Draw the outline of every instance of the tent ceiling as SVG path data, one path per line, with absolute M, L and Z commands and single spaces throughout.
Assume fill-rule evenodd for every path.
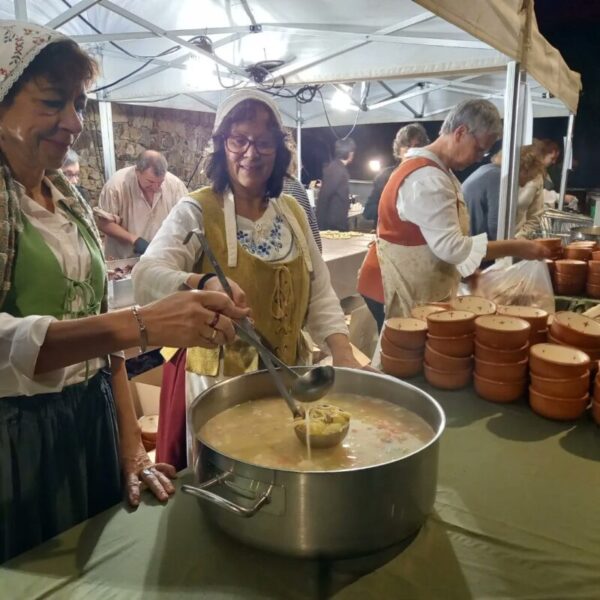
M 559 54 L 543 40 L 521 6 L 529 0 L 415 0 L 346 0 L 342 2 L 266 0 L 214 0 L 165 2 L 161 0 L 57 0 L 0 0 L 0 18 L 14 18 L 15 9 L 26 9 L 29 20 L 49 25 L 77 39 L 101 60 L 102 72 L 98 87 L 126 78 L 100 93 L 106 100 L 211 111 L 228 92 L 222 85 L 256 85 L 256 74 L 266 76 L 263 85 L 278 87 L 285 80 L 285 88 L 294 91 L 308 84 L 323 84 L 311 103 L 300 106 L 306 127 L 326 125 L 328 116 L 331 124 L 371 123 L 443 118 L 446 110 L 467 97 L 490 97 L 502 112 L 506 64 L 517 57 L 539 81 L 529 78 L 535 116 L 563 116 L 576 109 L 579 77 L 569 71 Z M 345 112 L 334 110 L 329 102 L 337 90 L 333 83 L 351 83 L 347 90 L 355 105 Z M 278 98 L 288 125 L 297 117 L 295 99 Z M 284 62 L 269 73 L 255 69 L 252 77 L 246 69 L 264 60 Z M 100 34 L 76 16 L 80 13 Z M 112 40 L 133 56 L 110 44 Z M 137 74 L 125 77 L 148 62 Z M 527 36 L 518 34 L 526 27 Z

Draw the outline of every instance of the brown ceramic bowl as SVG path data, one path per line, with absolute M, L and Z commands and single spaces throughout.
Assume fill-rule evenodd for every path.
M 458 337 L 473 333 L 476 315 L 468 311 L 449 310 L 428 315 L 427 321 L 429 332 L 432 336 L 447 337 Z
M 592 240 L 578 240 L 569 243 L 567 247 L 574 248 L 583 248 L 590 249 L 593 251 L 597 250 L 597 243 Z
M 573 247 L 569 245 L 565 247 L 563 254 L 565 258 L 570 259 L 578 260 L 587 261 L 592 259 L 592 250 L 589 248 Z
M 450 302 L 452 309 L 457 310 L 462 310 L 471 312 L 477 315 L 488 315 L 495 314 L 496 310 L 496 304 L 493 302 L 483 297 L 466 295 L 468 296 L 459 296 L 455 298 Z
M 520 318 L 501 315 L 493 315 L 491 316 L 481 316 L 476 319 L 475 324 L 475 330 L 476 340 L 486 346 L 494 348 L 511 349 L 517 349 L 521 347 L 529 340 L 531 329 L 530 323 Z
M 427 344 L 434 350 L 448 356 L 460 358 L 469 357 L 473 354 L 474 346 L 474 334 L 468 334 L 463 336 L 453 337 L 441 337 L 428 334 L 427 337 Z
M 592 260 L 596 261 L 600 261 L 600 251 L 596 250 L 592 252 Z
M 549 238 L 539 238 L 535 240 L 535 242 L 551 249 L 555 250 L 562 247 L 562 239 L 558 237 L 551 237 Z
M 455 357 L 436 351 L 427 341 L 425 348 L 425 355 L 424 353 L 425 362 L 433 368 L 442 371 L 461 371 L 473 368 L 473 360 L 471 356 L 465 357 Z
M 575 348 L 550 343 L 533 345 L 530 350 L 529 363 L 531 373 L 551 379 L 573 379 L 581 376 L 590 369 L 590 359 L 588 355 L 582 351 Z
M 550 334 L 554 337 L 569 344 L 579 348 L 587 348 L 596 349 L 600 348 L 600 322 L 581 314 L 566 311 L 556 312 L 550 328 Z
M 438 388 L 451 390 L 460 389 L 466 386 L 470 383 L 472 376 L 472 369 L 468 369 L 461 371 L 445 371 L 436 369 L 424 362 L 424 371 L 426 380 L 433 386 Z
M 588 394 L 577 399 L 566 399 L 549 396 L 542 394 L 534 389 L 530 385 L 529 392 L 529 400 L 532 410 L 538 414 L 547 418 L 558 420 L 574 420 L 580 418 L 584 413 L 589 402 L 589 398 Z
M 555 273 L 555 260 L 551 259 L 544 259 L 545 262 L 547 266 L 551 276 Z
M 534 331 L 532 329 L 529 342 L 530 346 L 541 343 L 546 343 L 548 340 L 548 329 L 542 329 L 544 330 Z
M 528 371 L 528 360 L 527 358 L 519 362 L 502 364 L 484 361 L 475 357 L 475 373 L 480 376 L 487 379 L 504 382 L 521 381 L 526 379 Z
M 586 285 L 586 293 L 588 297 L 595 298 L 600 298 L 600 284 L 598 285 L 593 284 L 588 281 Z
M 577 284 L 567 284 L 555 282 L 553 286 L 555 293 L 561 296 L 579 296 L 583 294 L 585 290 L 585 283 Z
M 494 402 L 503 403 L 514 402 L 524 395 L 527 388 L 527 379 L 525 378 L 519 381 L 504 382 L 485 378 L 474 372 L 474 385 L 476 393 L 481 397 L 486 400 Z
M 499 314 L 520 318 L 530 323 L 532 330 L 536 331 L 546 329 L 547 327 L 548 314 L 545 310 L 535 307 L 511 305 L 513 306 L 498 306 L 497 310 L 497 314 Z
M 425 343 L 427 331 L 427 323 L 421 319 L 409 318 L 390 318 L 385 321 L 384 328 L 384 333 L 390 342 L 401 348 L 414 350 L 423 348 Z
M 411 311 L 411 317 L 427 321 L 426 320 L 428 315 L 437 312 L 441 312 L 447 309 L 445 307 L 429 304 L 414 307 Z
M 576 278 L 584 277 L 587 273 L 588 267 L 588 263 L 580 260 L 566 259 L 556 260 L 555 265 L 556 274 Z
M 528 341 L 519 348 L 506 350 L 497 348 L 491 348 L 475 340 L 475 358 L 492 363 L 498 363 L 502 364 L 517 363 L 529 357 L 529 346 Z
M 567 285 L 574 285 L 579 284 L 583 282 L 585 284 L 587 277 L 587 272 L 585 271 L 578 273 L 562 274 L 557 271 L 554 276 L 555 282 L 560 284 Z
M 531 387 L 542 394 L 559 398 L 580 398 L 589 392 L 590 382 L 590 372 L 586 371 L 582 376 L 576 378 L 562 379 L 552 379 L 536 375 L 531 372 Z
M 591 411 L 592 417 L 596 423 L 596 424 L 600 425 L 600 402 L 594 400 L 591 405 Z
M 384 332 L 381 338 L 381 351 L 390 357 L 405 360 L 415 360 L 419 359 L 423 361 L 424 349 L 420 349 L 412 350 L 399 347 L 391 342 Z
M 600 260 L 594 260 L 591 260 L 587 263 L 588 267 L 588 274 L 595 274 L 599 276 L 600 276 Z M 592 254 L 599 254 L 596 252 Z
M 600 272 L 588 272 L 587 278 L 586 282 L 587 284 L 600 285 Z
M 381 355 L 381 362 L 383 371 L 388 374 L 397 377 L 406 378 L 415 376 L 422 372 L 423 368 L 423 358 L 409 360 L 405 360 L 388 356 L 382 352 Z

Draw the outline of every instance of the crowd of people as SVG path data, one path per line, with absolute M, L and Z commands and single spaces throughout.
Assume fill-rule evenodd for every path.
M 0 24 L 0 264 L 0 470 L 0 562 L 10 558 L 127 497 L 132 506 L 139 504 L 142 485 L 164 502 L 175 491 L 170 479 L 189 462 L 185 412 L 191 397 L 223 378 L 260 369 L 257 353 L 235 336 L 233 320 L 249 315 L 279 358 L 289 364 L 309 364 L 311 352 L 303 331 L 332 356 L 333 365 L 360 369 L 350 343 L 345 318 L 320 251 L 319 228 L 343 230 L 348 228 L 349 166 L 357 146 L 351 138 L 336 141 L 334 160 L 325 169 L 316 213 L 290 167 L 293 155 L 278 108 L 268 94 L 249 89 L 234 92 L 219 104 L 204 167 L 208 185 L 191 193 L 169 170 L 164 156 L 155 149 L 142 151 L 135 165 L 118 170 L 104 185 L 94 211 L 79 184 L 79 160 L 72 148 L 82 130 L 86 96 L 97 74 L 97 63 L 71 39 L 41 26 L 5 21 Z M 523 200 L 520 195 L 517 239 L 494 240 L 497 204 L 490 181 L 497 176 L 497 160 L 465 182 L 466 201 L 455 173 L 482 159 L 501 135 L 500 115 L 488 100 L 463 101 L 449 113 L 433 143 L 418 123 L 400 129 L 393 146 L 397 164 L 380 174 L 366 208 L 377 222 L 377 239 L 367 255 L 358 286 L 380 326 L 386 317 L 407 315 L 415 304 L 447 300 L 455 293 L 460 278 L 472 275 L 483 261 L 508 256 L 541 260 L 549 251 L 525 238 L 541 208 L 545 173 L 543 161 L 528 148 L 521 153 Z M 123 348 L 164 346 L 167 355 L 161 392 L 157 463 L 150 460 L 144 449 L 128 386 Z M 137 306 L 107 312 L 106 257 L 123 258 L 141 256 L 132 276 Z M 195 236 L 185 243 L 188 232 L 200 227 L 233 288 L 232 298 L 227 295 Z

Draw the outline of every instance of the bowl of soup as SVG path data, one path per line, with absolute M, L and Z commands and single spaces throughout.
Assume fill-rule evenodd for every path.
M 336 406 L 350 414 L 349 430 L 341 445 L 327 449 L 312 449 L 300 442 L 293 429 L 293 418 L 266 371 L 239 376 L 214 385 L 198 397 L 190 408 L 190 422 L 196 437 L 196 474 L 200 485 L 183 487 L 185 491 L 200 498 L 203 509 L 228 534 L 248 544 L 278 553 L 308 557 L 336 557 L 360 555 L 380 550 L 406 539 L 421 527 L 433 506 L 436 488 L 439 439 L 445 426 L 444 412 L 433 398 L 415 386 L 387 375 L 351 369 L 335 368 L 335 384 L 322 401 Z

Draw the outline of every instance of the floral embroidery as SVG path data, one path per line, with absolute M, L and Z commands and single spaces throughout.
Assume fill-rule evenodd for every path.
M 270 229 L 264 233 L 255 229 L 254 231 L 245 231 L 238 228 L 237 235 L 237 239 L 244 249 L 251 254 L 264 259 L 268 259 L 279 254 L 283 247 L 282 240 L 282 227 L 284 221 L 282 215 L 277 215 L 274 220 Z

